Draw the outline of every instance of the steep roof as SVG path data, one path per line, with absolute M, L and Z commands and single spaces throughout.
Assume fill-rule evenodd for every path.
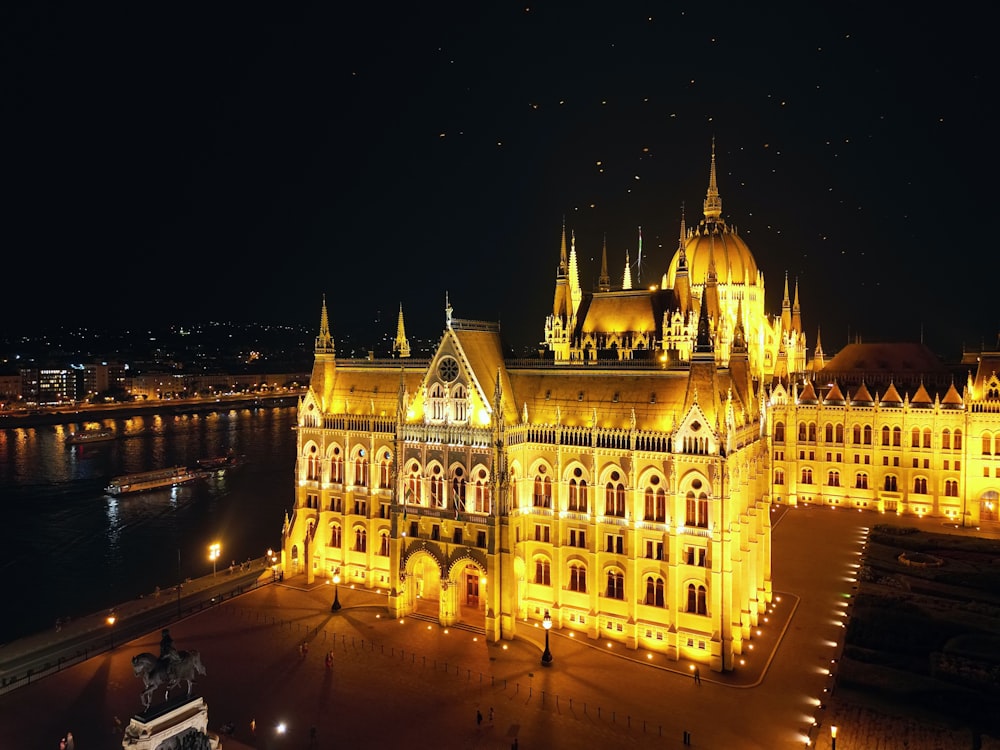
M 921 343 L 905 342 L 884 342 L 882 343 L 855 343 L 847 345 L 828 361 L 823 370 L 823 374 L 846 373 L 881 373 L 898 375 L 917 373 L 946 373 L 948 369 L 931 350 Z

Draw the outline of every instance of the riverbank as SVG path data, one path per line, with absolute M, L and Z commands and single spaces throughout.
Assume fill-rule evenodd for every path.
M 43 408 L 28 410 L 0 412 L 0 429 L 23 428 L 124 418 L 142 415 L 170 413 L 175 414 L 212 412 L 220 409 L 295 406 L 305 389 L 275 394 L 262 394 L 167 400 L 122 403 L 99 405 L 80 405 L 73 407 Z

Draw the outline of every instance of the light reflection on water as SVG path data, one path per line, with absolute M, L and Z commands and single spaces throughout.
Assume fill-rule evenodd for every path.
M 295 442 L 295 407 L 243 409 L 201 414 L 168 414 L 104 420 L 85 426 L 113 428 L 120 437 L 112 441 L 73 446 L 65 442 L 70 433 L 85 427 L 79 424 L 0 430 L 0 507 L 5 521 L 0 526 L 0 570 L 4 583 L 3 597 L 17 608 L 16 616 L 0 618 L 0 643 L 53 626 L 57 617 L 86 615 L 118 603 L 211 571 L 206 549 L 215 540 L 222 544 L 222 562 L 259 556 L 279 543 L 282 520 L 292 503 Z M 198 459 L 231 451 L 247 457 L 243 466 L 179 487 L 111 498 L 103 491 L 111 476 L 179 465 L 194 465 Z

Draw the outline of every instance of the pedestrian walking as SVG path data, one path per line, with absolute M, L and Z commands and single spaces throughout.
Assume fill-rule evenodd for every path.
M 518 750 L 518 738 L 514 737 L 511 747 L 511 750 Z
M 494 721 L 494 708 L 491 706 L 489 709 L 489 713 L 488 715 L 489 719 L 489 723 L 492 725 Z
M 328 651 L 326 655 L 325 660 L 326 669 L 328 670 L 332 669 L 333 663 L 333 651 Z
M 694 680 L 696 684 L 700 684 L 701 681 L 700 676 L 700 671 L 699 667 L 696 666 L 694 670 Z
M 64 737 L 60 739 L 59 744 L 59 750 L 66 750 L 66 741 L 65 737 Z
M 476 713 L 476 717 L 477 725 L 481 725 L 482 724 L 483 716 L 480 710 L 477 709 Z
M 251 735 L 255 736 L 256 723 L 255 718 L 252 718 L 250 723 L 250 727 Z
M 75 750 L 75 743 L 72 732 L 67 732 L 66 737 L 66 750 Z
M 123 731 L 122 721 L 120 719 L 117 715 L 113 716 L 111 731 L 113 735 L 121 735 Z

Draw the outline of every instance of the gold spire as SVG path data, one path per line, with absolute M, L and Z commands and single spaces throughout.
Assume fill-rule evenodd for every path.
M 400 302 L 398 317 L 396 337 L 392 346 L 392 351 L 398 354 L 400 358 L 406 358 L 410 357 L 410 346 L 406 337 L 402 305 Z
M 722 204 L 717 185 L 716 172 L 715 143 L 715 139 L 713 135 L 709 185 L 704 203 L 704 215 L 706 220 L 720 218 L 722 211 Z
M 325 295 L 324 293 L 322 301 L 320 328 L 319 334 L 315 341 L 315 353 L 334 353 L 334 343 L 330 333 Z
M 626 249 L 626 256 L 625 267 L 622 286 L 623 290 L 628 290 L 632 289 L 632 281 L 631 276 L 629 254 Z
M 565 276 L 568 270 L 567 251 L 565 225 L 565 217 L 563 217 L 561 240 L 559 274 L 561 276 Z
M 602 256 L 601 271 L 598 284 L 599 291 L 610 291 L 610 277 L 608 273 L 607 262 L 606 237 L 606 232 L 603 241 Z

